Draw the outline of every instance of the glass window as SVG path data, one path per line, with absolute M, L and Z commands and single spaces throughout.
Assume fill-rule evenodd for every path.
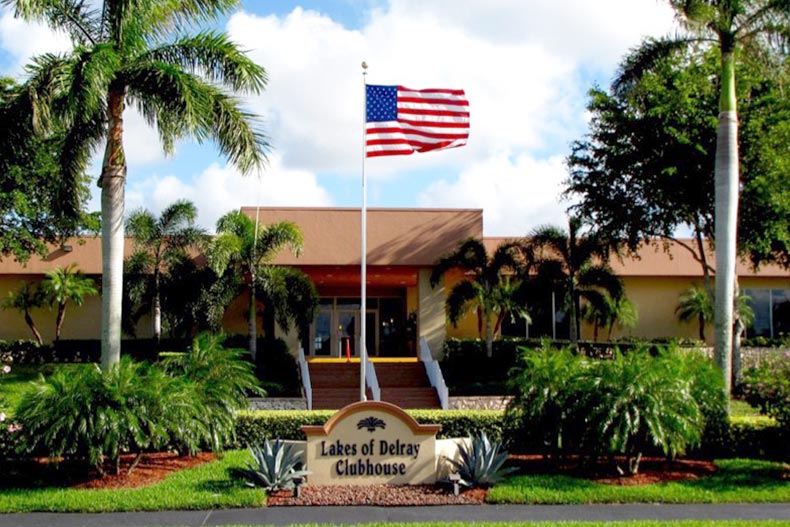
M 772 307 L 773 337 L 779 338 L 783 336 L 790 335 L 790 289 L 783 290 L 771 290 L 772 300 Z
M 754 319 L 751 328 L 747 331 L 747 335 L 751 337 L 761 336 L 764 337 L 771 337 L 771 291 L 762 289 L 748 289 L 743 292 L 749 297 L 749 301 L 754 312 Z

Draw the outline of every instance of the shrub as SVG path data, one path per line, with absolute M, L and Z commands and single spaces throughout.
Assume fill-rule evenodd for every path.
M 633 350 L 626 355 L 616 351 L 613 360 L 596 361 L 582 374 L 580 382 L 582 409 L 588 420 L 585 442 L 592 451 L 625 455 L 629 474 L 637 474 L 642 455 L 651 447 L 659 448 L 665 455 L 674 457 L 700 442 L 703 423 L 700 409 L 692 394 L 691 383 L 686 371 L 666 352 L 654 358 L 645 350 Z
M 304 440 L 300 427 L 304 425 L 322 425 L 336 412 L 331 410 L 298 410 L 288 411 L 268 410 L 240 411 L 236 418 L 236 447 L 247 447 L 261 443 L 265 438 L 272 437 L 288 440 Z M 484 431 L 491 439 L 500 440 L 504 438 L 503 412 L 495 410 L 408 410 L 406 411 L 420 423 L 434 423 L 443 425 L 438 438 L 468 437 Z
M 240 351 L 221 348 L 221 337 L 202 334 L 196 337 L 189 353 L 152 365 L 125 357 L 106 374 L 95 365 L 76 365 L 60 366 L 46 380 L 42 377 L 23 398 L 17 410 L 17 415 L 23 427 L 23 446 L 25 451 L 89 463 L 102 472 L 107 460 L 114 461 L 117 470 L 121 453 L 138 454 L 130 472 L 143 452 L 171 449 L 193 454 L 202 448 L 220 449 L 233 438 L 235 430 L 234 411 L 247 405 L 245 394 L 256 382 L 250 363 L 240 359 Z
M 282 489 L 290 489 L 294 487 L 296 478 L 302 478 L 307 475 L 307 471 L 299 469 L 302 463 L 302 450 L 281 440 L 270 441 L 266 439 L 261 446 L 257 445 L 249 447 L 254 461 L 247 463 L 246 468 L 242 469 L 236 468 L 231 470 L 231 474 L 235 477 L 246 480 L 246 484 L 251 487 L 261 487 L 268 491 L 276 491 Z
M 706 417 L 710 419 L 711 429 L 721 425 L 724 408 L 721 399 L 722 392 L 715 378 L 715 368 L 709 365 L 709 359 L 682 357 L 677 349 L 634 347 L 625 355 L 615 349 L 612 360 L 605 360 L 576 356 L 568 349 L 556 350 L 545 344 L 540 350 L 524 350 L 521 368 L 513 371 L 512 384 L 517 394 L 508 409 L 509 423 L 515 424 L 518 438 L 537 438 L 538 448 L 556 457 L 569 451 L 568 445 L 573 443 L 575 452 L 596 456 L 602 454 L 625 455 L 630 473 L 637 473 L 643 452 L 657 449 L 669 456 L 675 456 L 700 443 Z M 711 398 L 700 405 L 696 401 Z
M 60 367 L 48 378 L 35 381 L 33 389 L 24 396 L 17 410 L 18 419 L 23 426 L 23 445 L 27 451 L 43 453 L 51 457 L 61 457 L 89 463 L 103 473 L 105 461 L 114 460 L 117 471 L 121 454 L 126 452 L 141 453 L 147 450 L 160 449 L 175 441 L 194 446 L 194 437 L 201 437 L 201 410 L 187 384 L 167 377 L 162 371 L 143 363 L 137 363 L 125 357 L 105 375 L 96 365 L 84 366 Z
M 750 370 L 744 376 L 743 392 L 746 399 L 750 404 L 759 408 L 761 412 L 774 418 L 786 429 L 790 429 L 790 351 L 782 357 L 758 368 Z
M 456 460 L 448 458 L 444 458 L 457 472 L 460 477 L 459 483 L 470 488 L 483 487 L 490 487 L 496 484 L 503 477 L 516 469 L 512 468 L 502 468 L 508 457 L 508 452 L 502 448 L 501 442 L 491 442 L 484 432 L 472 436 L 470 444 L 463 444 L 459 450 L 460 459 Z
M 296 360 L 289 350 L 286 343 L 281 339 L 264 339 L 259 341 L 256 359 L 256 368 L 259 377 L 267 388 L 268 395 L 275 396 L 301 396 L 301 387 Z
M 223 445 L 233 439 L 235 432 L 235 412 L 248 407 L 247 393 L 261 393 L 251 365 L 244 357 L 246 352 L 240 349 L 225 348 L 222 344 L 225 339 L 223 335 L 203 332 L 195 337 L 188 352 L 163 361 L 162 366 L 171 376 L 183 378 L 197 387 L 197 396 L 206 413 L 206 420 L 210 436 L 210 444 L 214 450 L 222 449 Z
M 534 350 L 523 350 L 520 367 L 513 371 L 510 383 L 516 394 L 507 409 L 508 415 L 513 421 L 522 423 L 521 430 L 530 432 L 537 439 L 536 443 L 556 460 L 562 451 L 566 440 L 566 432 L 573 437 L 574 433 L 574 415 L 578 393 L 577 383 L 583 366 L 583 360 L 571 352 L 569 348 L 558 350 L 551 349 L 547 342 L 541 348 Z M 575 437 L 580 438 L 576 432 Z

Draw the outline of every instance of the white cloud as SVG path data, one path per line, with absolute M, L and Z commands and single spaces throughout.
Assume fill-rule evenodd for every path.
M 305 170 L 284 168 L 280 155 L 276 154 L 270 156 L 269 166 L 259 176 L 244 176 L 232 166 L 213 164 L 188 182 L 173 176 L 154 176 L 138 182 L 132 181 L 127 182 L 126 207 L 127 212 L 142 206 L 156 213 L 178 199 L 187 199 L 195 203 L 199 212 L 199 224 L 213 231 L 216 220 L 228 211 L 258 204 L 265 206 L 328 206 L 333 204 L 328 192 L 318 182 L 314 174 Z
M 515 236 L 524 235 L 540 224 L 550 223 L 565 225 L 565 210 L 569 204 L 559 201 L 566 172 L 563 159 L 559 157 L 537 160 L 526 154 L 521 154 L 513 160 L 504 155 L 498 155 L 474 164 L 463 170 L 455 181 L 441 180 L 433 183 L 418 196 L 418 205 L 426 207 L 444 207 L 483 208 L 484 232 L 486 236 Z
M 484 2 L 449 0 L 391 0 L 386 6 L 373 10 L 363 28 L 352 31 L 333 21 L 329 16 L 297 7 L 285 17 L 261 16 L 239 12 L 228 21 L 228 32 L 270 73 L 270 85 L 264 94 L 251 100 L 252 107 L 265 116 L 269 132 L 286 165 L 356 175 L 361 158 L 362 84 L 360 63 L 364 58 L 370 66 L 368 80 L 372 84 L 400 83 L 412 87 L 464 87 L 471 103 L 472 125 L 469 146 L 449 154 L 378 160 L 367 167 L 372 177 L 395 177 L 398 172 L 441 166 L 463 167 L 495 155 L 554 149 L 565 145 L 585 128 L 583 109 L 590 73 L 609 75 L 620 56 L 647 34 L 662 35 L 672 26 L 672 11 L 655 0 L 529 0 L 492 0 Z
M 5 9 L 0 17 L 0 45 L 10 56 L 12 60 L 11 64 L 6 67 L 3 73 L 18 78 L 23 72 L 23 68 L 33 56 L 48 52 L 63 52 L 72 48 L 67 35 L 55 33 L 45 25 L 36 23 L 29 23 L 14 17 L 11 10 Z

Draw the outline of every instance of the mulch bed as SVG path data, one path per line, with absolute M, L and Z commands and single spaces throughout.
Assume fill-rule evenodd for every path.
M 210 453 L 200 453 L 195 456 L 180 456 L 174 453 L 145 453 L 130 475 L 128 469 L 135 458 L 134 454 L 121 456 L 120 473 L 115 475 L 115 466 L 107 466 L 104 478 L 94 469 L 87 470 L 81 465 L 42 458 L 38 458 L 6 467 L 0 473 L 0 488 L 30 488 L 50 486 L 89 489 L 137 488 L 157 483 L 173 472 L 193 467 L 215 460 L 217 455 Z
M 300 498 L 293 498 L 293 491 L 279 491 L 270 495 L 267 501 L 267 506 L 344 506 L 348 505 L 391 506 L 483 504 L 486 492 L 484 489 L 463 490 L 459 496 L 454 496 L 451 490 L 445 486 L 435 485 L 402 485 L 338 486 L 314 486 L 304 485 L 300 490 Z
M 625 466 L 624 460 L 616 457 L 613 463 L 606 463 L 602 462 L 591 465 L 585 465 L 579 457 L 571 457 L 564 459 L 558 466 L 538 455 L 511 455 L 510 460 L 512 465 L 518 466 L 521 472 L 535 474 L 560 474 L 578 477 L 604 484 L 626 486 L 643 485 L 676 481 L 696 480 L 716 472 L 716 467 L 710 460 L 679 459 L 671 460 L 655 457 L 646 457 L 642 459 L 638 474 L 634 476 L 620 474 L 616 468 L 618 462 L 621 466 Z

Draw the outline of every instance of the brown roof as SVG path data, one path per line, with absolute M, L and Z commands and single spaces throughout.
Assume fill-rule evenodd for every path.
M 370 265 L 395 265 L 430 266 L 442 255 L 455 248 L 459 240 L 471 237 L 482 237 L 482 209 L 436 209 L 372 208 L 367 210 L 367 260 Z M 268 224 L 285 220 L 294 221 L 301 229 L 304 236 L 304 251 L 298 259 L 284 250 L 274 262 L 281 264 L 316 265 L 360 265 L 360 208 L 285 208 L 261 207 L 258 211 L 260 224 Z M 254 219 L 256 215 L 255 207 L 243 207 L 241 211 Z
M 700 265 L 693 257 L 691 253 L 679 243 L 671 242 L 665 247 L 662 241 L 655 245 L 643 246 L 635 256 L 624 256 L 621 262 L 616 256 L 610 260 L 610 264 L 617 275 L 624 276 L 658 276 L 701 277 L 703 273 Z M 748 261 L 741 261 L 738 265 L 738 274 L 744 276 L 750 276 L 790 278 L 790 271 L 777 265 L 764 265 L 755 271 Z M 517 237 L 485 237 L 484 243 L 489 254 L 493 253 L 497 246 L 503 242 L 518 239 Z M 708 263 L 715 268 L 715 256 L 713 251 L 708 250 L 706 254 Z M 693 247 L 695 242 L 689 239 L 680 241 Z
M 81 272 L 91 275 L 102 275 L 101 242 L 101 236 L 90 236 L 86 237 L 70 239 L 62 245 L 48 245 L 49 251 L 46 257 L 42 258 L 36 255 L 32 256 L 26 264 L 21 264 L 9 257 L 0 259 L 0 275 L 27 274 L 32 275 L 43 274 L 47 271 L 59 267 L 65 267 L 73 263 L 77 265 Z M 127 238 L 125 244 L 125 254 L 131 254 L 133 247 L 132 239 Z
M 372 266 L 430 266 L 440 257 L 455 248 L 461 240 L 471 237 L 482 238 L 482 209 L 414 209 L 368 208 L 368 263 Z M 258 210 L 260 221 L 265 224 L 286 220 L 294 221 L 303 231 L 305 243 L 303 254 L 297 259 L 285 251 L 275 260 L 277 264 L 308 266 L 330 266 L 359 265 L 360 256 L 360 210 L 356 208 L 299 208 L 263 207 Z M 101 238 L 92 236 L 68 241 L 65 245 L 71 246 L 73 250 L 69 252 L 58 246 L 50 246 L 50 252 L 44 259 L 34 255 L 24 266 L 10 258 L 0 259 L 0 275 L 41 274 L 57 266 L 66 266 L 74 263 L 86 274 L 101 275 Z M 622 263 L 615 258 L 611 263 L 615 271 L 622 276 L 662 276 L 695 277 L 702 275 L 700 267 L 688 251 L 676 243 L 671 243 L 667 252 L 662 245 L 642 247 L 636 258 L 624 257 Z M 752 276 L 790 278 L 790 271 L 775 265 L 763 265 L 755 272 L 747 262 L 740 262 L 739 274 Z M 501 242 L 519 238 L 485 237 L 484 242 L 490 254 Z M 244 207 L 241 211 L 254 218 L 257 210 L 253 207 Z M 126 254 L 131 254 L 132 240 L 126 239 Z M 709 262 L 714 262 L 713 252 L 709 252 Z

